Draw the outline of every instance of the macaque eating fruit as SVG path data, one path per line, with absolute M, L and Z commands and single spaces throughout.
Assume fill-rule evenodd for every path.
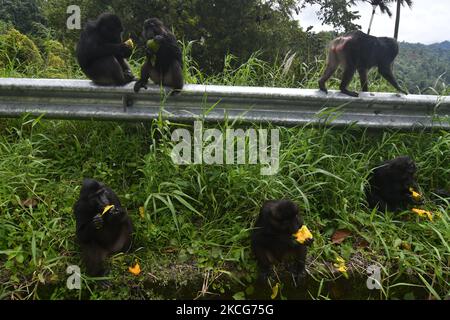
M 306 225 L 303 225 L 297 232 L 294 236 L 296 239 L 300 244 L 304 244 L 307 240 L 312 239 L 313 239 L 313 237 Z
M 417 184 L 415 178 L 416 170 L 416 166 L 413 160 L 405 155 L 391 160 L 385 161 L 373 169 L 368 180 L 369 184 L 366 188 L 366 198 L 370 209 L 377 207 L 381 210 L 398 211 L 407 209 L 409 205 L 416 204 L 421 201 L 421 195 L 415 191 Z
M 175 35 L 157 18 L 149 18 L 144 23 L 142 35 L 146 42 L 146 58 L 145 62 L 141 68 L 141 75 L 139 80 L 135 83 L 134 90 L 137 94 L 141 88 L 147 88 L 148 79 L 151 79 L 155 84 L 169 87 L 173 89 L 172 94 L 178 93 L 182 90 L 184 85 L 183 70 L 182 52 L 177 42 Z
M 81 248 L 83 261 L 86 267 L 87 274 L 91 276 L 103 276 L 108 272 L 104 264 L 108 256 L 121 252 L 125 252 L 129 250 L 131 246 L 131 238 L 133 230 L 132 223 L 126 211 L 122 206 L 117 196 L 112 189 L 101 183 L 93 179 L 85 179 L 80 192 L 80 196 L 74 206 L 74 212 L 76 220 L 76 235 Z
M 262 208 L 255 224 L 255 228 L 252 234 L 252 239 L 251 246 L 260 270 L 259 279 L 265 281 L 269 276 L 271 266 L 286 260 L 290 260 L 293 273 L 296 277 L 302 276 L 305 269 L 305 263 L 307 252 L 307 247 L 313 242 L 312 235 L 303 223 L 303 219 L 299 213 L 297 206 L 291 200 L 275 200 L 265 202 Z
M 118 85 L 124 85 L 134 80 L 136 80 L 127 61 L 132 53 L 133 42 L 129 40 L 124 43 L 121 37 L 123 30 L 122 24 L 118 16 L 108 13 L 104 13 L 98 17 L 96 21 L 89 21 L 80 36 L 76 51 L 77 59 L 83 73 L 97 85 L 113 86 Z

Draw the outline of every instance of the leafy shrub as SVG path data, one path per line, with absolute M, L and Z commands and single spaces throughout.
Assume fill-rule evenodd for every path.
M 59 42 L 54 40 L 47 40 L 44 42 L 44 46 L 46 61 L 46 69 L 44 73 L 44 76 L 52 78 L 66 78 L 67 71 L 70 67 L 71 55 L 68 49 Z
M 15 69 L 19 71 L 23 71 L 31 67 L 40 67 L 43 63 L 42 57 L 35 43 L 28 37 L 17 30 L 13 28 L 0 35 L 0 64 L 4 67 L 8 66 L 12 69 Z

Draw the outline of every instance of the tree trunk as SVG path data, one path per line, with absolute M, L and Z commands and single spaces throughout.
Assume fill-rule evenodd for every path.
M 377 5 L 373 5 L 373 9 L 371 19 L 369 25 L 368 31 L 367 34 L 370 34 L 371 28 L 371 27 L 373 20 L 376 10 Z
M 398 34 L 399 28 L 400 17 L 401 1 L 399 0 L 397 0 L 397 8 L 396 17 L 395 28 L 394 37 L 397 41 L 398 38 Z

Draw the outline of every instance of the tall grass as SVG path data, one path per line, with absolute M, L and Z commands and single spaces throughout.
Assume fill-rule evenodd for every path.
M 256 266 L 249 249 L 249 233 L 262 202 L 269 199 L 290 198 L 298 204 L 316 240 L 309 253 L 307 271 L 318 282 L 331 284 L 341 277 L 331 265 L 338 255 L 345 259 L 354 278 L 363 277 L 357 285 L 365 287 L 365 267 L 370 264 L 380 265 L 383 271 L 383 291 L 361 296 L 376 298 L 409 298 L 417 288 L 422 290 L 418 297 L 442 298 L 449 294 L 449 201 L 436 202 L 432 190 L 449 187 L 450 134 L 446 131 L 405 133 L 386 131 L 380 135 L 354 128 L 342 130 L 304 126 L 290 129 L 279 127 L 281 140 L 280 170 L 276 176 L 260 176 L 259 165 L 175 165 L 169 156 L 173 146 L 169 133 L 180 125 L 157 121 L 151 125 L 31 120 L 2 120 L 0 124 L 0 259 L 4 266 L 0 272 L 0 292 L 3 298 L 77 298 L 81 296 L 91 298 L 181 298 L 172 290 L 164 290 L 164 284 L 180 286 L 189 284 L 192 291 L 201 291 L 201 283 L 195 282 L 207 276 L 207 291 L 216 293 L 244 291 L 250 287 L 256 275 Z M 65 288 L 65 269 L 67 265 L 80 263 L 77 245 L 74 240 L 74 218 L 71 211 L 83 177 L 93 177 L 106 182 L 117 191 L 132 218 L 136 228 L 134 251 L 128 255 L 120 255 L 112 259 L 112 289 L 99 291 L 92 280 L 85 279 L 82 292 L 72 292 Z M 371 167 L 380 161 L 403 154 L 414 156 L 419 168 L 419 186 L 426 198 L 426 207 L 436 213 L 433 223 L 418 217 L 408 211 L 398 214 L 372 212 L 366 208 L 362 191 Z M 349 229 L 352 235 L 340 245 L 331 244 L 330 238 L 336 229 Z M 145 272 L 137 278 L 127 273 L 127 268 L 136 258 Z M 23 202 L 27 199 L 34 199 L 37 205 L 29 208 Z M 325 290 L 319 296 L 333 297 L 332 293 Z M 232 126 L 224 123 L 222 130 Z M 142 217 L 139 207 L 144 208 Z M 308 289 L 313 297 L 317 294 Z

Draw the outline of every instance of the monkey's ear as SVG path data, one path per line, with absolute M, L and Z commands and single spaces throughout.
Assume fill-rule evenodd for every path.
M 265 218 L 270 218 L 272 215 L 272 210 L 270 205 L 265 203 L 262 208 L 260 214 Z
M 415 162 L 410 158 L 408 158 L 407 161 L 407 165 L 409 168 L 413 168 L 415 169 L 416 167 Z
M 414 167 L 414 161 L 411 159 L 407 157 L 402 157 L 404 158 L 397 158 L 396 160 L 392 161 L 390 167 L 394 170 L 398 171 L 407 170 Z

